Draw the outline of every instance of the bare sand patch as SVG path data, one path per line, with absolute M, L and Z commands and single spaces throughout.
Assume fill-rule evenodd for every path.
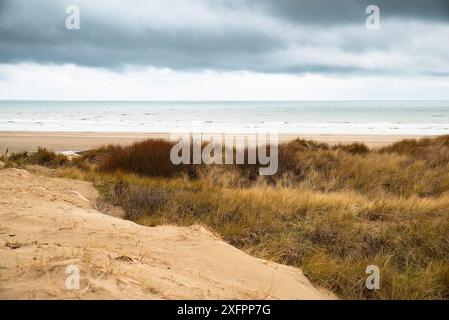
M 11 299 L 199 299 L 326 299 L 334 297 L 315 288 L 299 269 L 270 262 L 252 257 L 221 240 L 211 232 L 200 226 L 185 227 L 163 226 L 150 228 L 101 213 L 95 209 L 97 190 L 88 182 L 50 177 L 16 169 L 0 169 L 0 299 Z M 67 265 L 77 265 L 80 270 L 80 290 L 70 290 L 65 287 Z

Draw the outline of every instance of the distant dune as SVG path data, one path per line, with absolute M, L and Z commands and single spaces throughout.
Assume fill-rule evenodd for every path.
M 313 287 L 299 269 L 273 263 L 252 257 L 220 240 L 210 232 L 199 226 L 185 227 L 164 226 L 151 228 L 100 213 L 94 208 L 98 193 L 89 182 L 39 176 L 20 169 L 0 169 L 0 238 L 3 243 L 0 247 L 0 299 L 31 299 L 35 298 L 50 299 L 66 298 L 71 299 L 231 299 L 325 299 L 334 297 Z M 67 269 L 70 264 L 78 267 L 80 272 L 80 289 L 66 289 Z

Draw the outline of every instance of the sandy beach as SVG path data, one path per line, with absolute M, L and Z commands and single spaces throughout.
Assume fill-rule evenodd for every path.
M 11 152 L 28 151 L 36 150 L 40 146 L 56 151 L 83 151 L 93 149 L 103 145 L 114 144 L 127 145 L 137 141 L 153 138 L 169 139 L 170 134 L 166 133 L 133 133 L 111 132 L 12 132 L 2 131 L 0 134 L 0 154 L 3 154 L 7 149 Z M 415 135 L 330 135 L 326 134 L 316 135 L 306 135 L 284 134 L 279 137 L 280 141 L 284 142 L 298 138 L 308 139 L 331 144 L 361 142 L 373 148 L 380 147 L 405 139 L 412 139 L 424 137 Z

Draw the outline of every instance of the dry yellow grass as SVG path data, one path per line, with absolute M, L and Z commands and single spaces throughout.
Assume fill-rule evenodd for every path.
M 214 187 L 207 183 L 164 180 L 150 181 L 146 178 L 125 175 L 118 180 L 105 176 L 100 190 L 115 203 L 124 206 L 128 217 L 142 224 L 151 226 L 167 224 L 187 225 L 202 224 L 209 227 L 230 243 L 260 257 L 287 264 L 301 267 L 313 283 L 327 288 L 345 298 L 420 299 L 447 299 L 449 295 L 449 236 L 449 199 L 447 195 L 432 199 L 416 197 L 405 198 L 393 196 L 385 196 L 374 199 L 351 191 L 327 193 L 311 191 L 301 187 L 297 188 L 259 185 L 248 188 L 232 188 Z M 365 267 L 373 264 L 379 266 L 381 273 L 381 289 L 373 292 L 364 287 Z

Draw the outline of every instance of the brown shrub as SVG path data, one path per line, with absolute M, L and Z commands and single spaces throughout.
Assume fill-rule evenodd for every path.
M 179 176 L 184 173 L 189 173 L 189 168 L 184 165 L 174 165 L 170 159 L 170 152 L 174 144 L 175 143 L 163 140 L 147 140 L 135 143 L 130 146 L 124 147 L 117 147 L 110 152 L 105 158 L 100 161 L 99 168 L 102 171 L 109 172 L 119 170 L 149 176 L 157 176 L 170 177 Z

